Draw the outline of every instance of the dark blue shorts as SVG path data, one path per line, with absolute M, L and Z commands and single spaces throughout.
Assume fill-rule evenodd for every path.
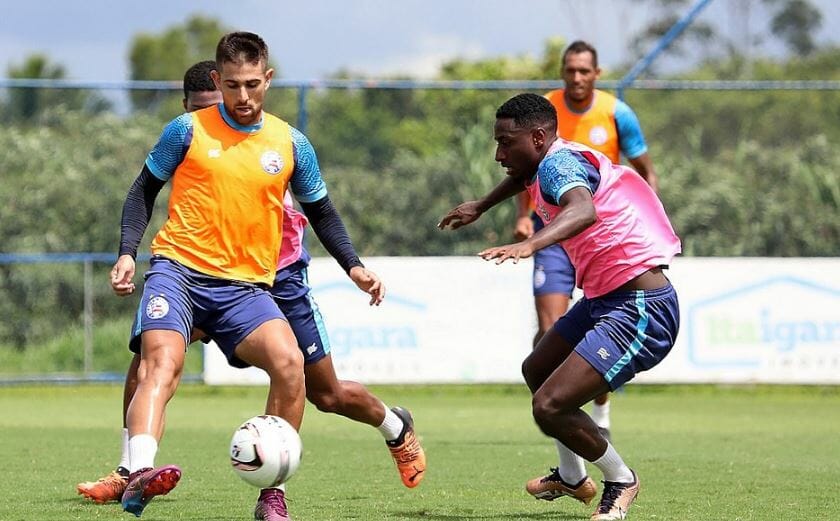
M 561 294 L 571 297 L 575 287 L 575 271 L 568 256 L 565 251 L 560 245 L 556 244 L 538 251 L 534 254 L 533 292 L 534 296 L 538 296 L 550 294 Z M 533 213 L 534 228 L 537 232 L 544 227 L 540 218 Z
M 140 347 L 139 336 L 145 330 L 170 330 L 179 332 L 188 344 L 193 327 L 200 329 L 213 338 L 233 366 L 244 367 L 248 365 L 233 355 L 235 347 L 260 325 L 272 319 L 285 319 L 267 291 L 261 287 L 244 283 L 236 283 L 202 274 L 164 257 L 153 257 L 149 271 L 145 275 L 144 291 L 132 330 L 132 338 L 129 344 L 132 351 L 139 352 Z
M 613 293 L 593 299 L 582 298 L 562 317 L 554 324 L 554 330 L 573 346 L 574 350 L 602 375 L 613 391 L 631 379 L 639 372 L 650 369 L 659 363 L 670 351 L 674 344 L 679 329 L 680 317 L 678 299 L 673 286 L 669 285 L 656 290 Z
M 278 308 L 287 318 L 303 354 L 305 364 L 312 364 L 324 358 L 331 351 L 326 329 L 322 316 L 312 296 L 307 276 L 306 264 L 297 267 L 293 264 L 287 270 L 282 279 L 277 278 L 270 292 Z

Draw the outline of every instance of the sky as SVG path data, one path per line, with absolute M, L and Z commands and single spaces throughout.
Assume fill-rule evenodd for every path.
M 110 0 L 43 0 L 35 2 L 2 2 L 0 21 L 0 77 L 6 77 L 9 66 L 21 64 L 27 55 L 42 53 L 66 68 L 68 78 L 93 81 L 116 81 L 129 79 L 128 54 L 132 38 L 140 32 L 157 34 L 197 13 L 216 18 L 230 28 L 260 33 L 269 45 L 273 62 L 279 65 L 281 78 L 300 80 L 324 78 L 342 69 L 372 77 L 398 74 L 418 78 L 432 78 L 442 63 L 455 58 L 477 59 L 502 55 L 541 55 L 547 38 L 586 39 L 598 48 L 602 67 L 608 70 L 631 60 L 627 41 L 655 14 L 652 1 L 628 0 L 530 0 L 521 2 L 487 0 L 310 0 L 303 2 L 252 0 L 143 0 L 135 3 Z M 768 24 L 761 11 L 759 0 L 713 0 L 701 17 L 716 24 L 722 31 L 746 42 L 745 27 L 766 28 Z M 823 25 L 816 38 L 819 43 L 836 42 L 834 35 L 840 34 L 840 2 L 833 0 L 811 0 L 823 12 Z M 771 54 L 783 52 L 780 45 L 765 45 L 760 51 Z

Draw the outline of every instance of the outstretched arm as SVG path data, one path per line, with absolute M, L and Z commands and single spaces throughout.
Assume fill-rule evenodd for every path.
M 513 177 L 507 177 L 492 190 L 482 198 L 476 201 L 471 201 L 463 203 L 452 210 L 442 219 L 438 225 L 439 229 L 444 229 L 448 226 L 453 230 L 469 224 L 475 221 L 485 212 L 500 202 L 521 192 L 525 189 L 525 180 Z
M 529 238 L 518 243 L 485 249 L 478 255 L 487 260 L 496 259 L 496 263 L 499 264 L 511 258 L 516 264 L 520 259 L 529 257 L 539 250 L 575 236 L 596 222 L 597 218 L 591 194 L 587 188 L 577 187 L 565 192 L 560 199 L 560 204 L 564 208 L 550 223 Z

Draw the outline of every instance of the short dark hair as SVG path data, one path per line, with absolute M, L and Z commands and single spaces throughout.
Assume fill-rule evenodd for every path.
M 562 62 L 565 67 L 566 57 L 570 54 L 578 54 L 588 52 L 592 54 L 592 64 L 594 68 L 598 68 L 598 57 L 597 50 L 590 43 L 580 40 L 576 40 L 569 45 L 564 52 Z
M 185 73 L 183 83 L 184 97 L 187 98 L 190 93 L 196 92 L 215 91 L 216 87 L 210 75 L 211 71 L 217 70 L 216 62 L 211 60 L 197 62 L 189 68 Z
M 531 93 L 525 93 L 517 95 L 510 99 L 500 106 L 496 113 L 496 119 L 513 119 L 517 126 L 531 128 L 538 126 L 545 126 L 547 131 L 555 130 L 557 126 L 557 115 L 555 107 L 545 97 Z
M 244 58 L 244 62 L 255 64 L 262 62 L 266 67 L 268 63 L 268 47 L 264 40 L 255 33 L 247 32 L 233 32 L 225 35 L 221 38 L 217 46 L 216 53 L 216 62 L 220 69 L 225 62 L 238 63 Z

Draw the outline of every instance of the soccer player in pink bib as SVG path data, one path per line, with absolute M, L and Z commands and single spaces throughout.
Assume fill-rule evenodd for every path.
M 526 490 L 540 490 L 541 500 L 570 496 L 588 505 L 598 492 L 595 483 L 585 472 L 584 458 L 603 472 L 603 495 L 591 519 L 599 521 L 623 519 L 639 491 L 640 480 L 581 407 L 597 395 L 617 389 L 637 374 L 658 364 L 672 349 L 679 327 L 679 307 L 676 293 L 663 271 L 680 250 L 680 243 L 656 194 L 634 170 L 612 163 L 604 154 L 556 136 L 557 118 L 555 108 L 542 95 L 520 93 L 498 108 L 494 133 L 497 146 L 495 158 L 507 171 L 507 177 L 480 200 L 465 202 L 446 214 L 439 226 L 455 229 L 473 222 L 499 202 L 527 189 L 546 227 L 521 242 L 489 248 L 479 253 L 482 258 L 500 263 L 529 257 L 541 249 L 560 242 L 576 270 L 576 286 L 583 288 L 584 297 L 548 331 L 522 365 L 523 375 L 533 395 L 533 416 L 541 431 L 556 440 L 561 462 L 548 476 L 528 482 Z

